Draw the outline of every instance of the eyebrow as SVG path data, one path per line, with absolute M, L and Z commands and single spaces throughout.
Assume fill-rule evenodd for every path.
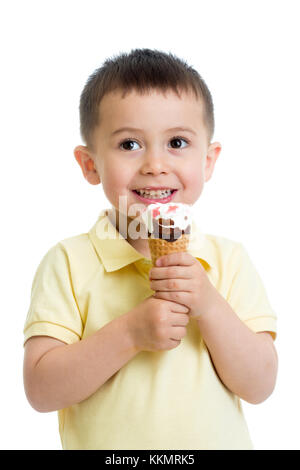
M 122 128 L 115 130 L 111 135 L 111 136 L 115 136 L 115 135 L 125 131 L 134 132 L 143 132 L 143 130 L 141 129 L 129 127 L 122 127 Z M 176 127 L 166 130 L 166 132 L 167 132 L 174 131 L 172 132 L 184 131 L 197 135 L 197 133 L 192 129 L 188 127 Z

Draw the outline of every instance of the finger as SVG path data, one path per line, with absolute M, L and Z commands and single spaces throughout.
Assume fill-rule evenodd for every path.
M 173 253 L 160 257 L 156 262 L 156 266 L 175 266 L 179 265 L 188 266 L 193 264 L 196 260 L 192 255 L 186 252 L 175 252 L 177 253 Z
M 170 350 L 174 349 L 178 346 L 180 345 L 181 341 L 182 340 L 175 340 L 171 338 L 170 339 L 170 343 L 171 343 L 169 347 L 166 349 Z
M 176 326 L 178 327 L 173 327 L 172 330 L 171 334 L 170 339 L 179 340 L 181 340 L 186 334 L 186 328 L 182 326 Z
M 157 267 L 159 268 L 154 267 L 150 270 L 149 275 L 149 280 L 156 279 L 179 278 L 184 279 L 191 279 L 193 276 L 190 270 L 183 266 L 169 266 L 167 267 Z
M 160 291 L 162 292 L 167 291 L 165 292 L 174 291 L 191 292 L 193 289 L 193 285 L 192 285 L 190 280 L 184 279 L 167 279 L 163 280 L 151 280 L 150 284 L 150 288 L 155 291 Z
M 190 293 L 186 292 L 177 291 L 171 292 L 163 292 L 157 291 L 153 296 L 154 298 L 158 298 L 175 302 L 179 304 L 181 304 L 187 307 L 189 307 L 190 297 Z
M 173 316 L 172 322 L 172 326 L 176 327 L 185 326 L 189 323 L 190 318 L 188 314 L 175 313 L 177 314 Z
M 171 301 L 169 301 L 170 307 L 172 312 L 179 314 L 181 313 L 184 314 L 188 314 L 190 310 L 187 306 Z

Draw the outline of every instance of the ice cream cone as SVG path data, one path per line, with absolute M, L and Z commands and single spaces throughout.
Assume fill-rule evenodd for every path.
M 180 238 L 173 242 L 169 242 L 163 239 L 157 238 L 149 238 L 148 241 L 149 246 L 153 265 L 155 265 L 158 258 L 162 256 L 176 252 L 186 252 L 189 244 L 189 235 L 182 235 Z
M 187 251 L 189 243 L 189 235 L 191 230 L 192 214 L 190 206 L 182 203 L 171 203 L 165 204 L 155 203 L 148 206 L 142 214 L 142 218 L 148 230 L 148 241 L 153 265 L 155 265 L 157 259 L 161 256 L 175 252 L 183 252 Z

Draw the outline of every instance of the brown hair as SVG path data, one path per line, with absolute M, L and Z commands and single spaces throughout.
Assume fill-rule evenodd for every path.
M 80 132 L 85 143 L 92 148 L 92 134 L 95 128 L 99 123 L 99 107 L 101 100 L 105 94 L 115 90 L 123 90 L 123 98 L 129 91 L 136 90 L 142 94 L 156 88 L 163 92 L 172 90 L 180 97 L 180 91 L 193 91 L 196 98 L 202 98 L 204 105 L 204 121 L 207 127 L 209 142 L 214 134 L 214 113 L 212 97 L 206 84 L 198 72 L 181 59 L 172 54 L 150 49 L 135 49 L 129 53 L 124 53 L 106 60 L 102 66 L 94 71 L 89 77 L 81 94 L 80 101 Z

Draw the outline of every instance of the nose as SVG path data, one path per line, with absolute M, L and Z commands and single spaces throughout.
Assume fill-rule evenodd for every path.
M 169 172 L 168 168 L 167 157 L 162 150 L 155 151 L 154 150 L 145 152 L 143 160 L 141 167 L 141 174 L 150 174 L 157 175 L 163 173 L 167 174 Z

